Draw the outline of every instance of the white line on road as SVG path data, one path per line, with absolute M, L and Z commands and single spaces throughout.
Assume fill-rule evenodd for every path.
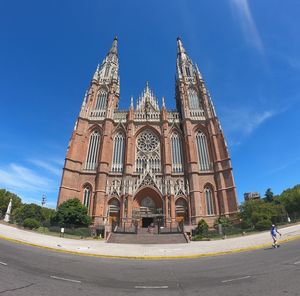
M 225 280 L 222 281 L 222 283 L 230 282 L 244 279 L 250 278 L 252 276 L 245 276 L 243 277 L 237 278 Z
M 167 286 L 136 286 L 133 288 L 138 289 L 166 289 L 169 287 Z
M 2 262 L 0 262 L 1 265 L 7 266 L 9 264 Z
M 49 277 L 54 279 L 66 281 L 77 283 L 81 283 L 81 281 L 77 280 L 64 278 L 55 276 L 51 276 Z
M 294 263 L 295 265 L 300 264 L 300 261 L 298 261 Z

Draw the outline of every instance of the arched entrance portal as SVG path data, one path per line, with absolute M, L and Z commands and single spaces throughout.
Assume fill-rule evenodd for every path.
M 120 204 L 118 199 L 116 198 L 112 198 L 108 203 L 108 211 L 109 223 L 111 226 L 113 222 L 119 222 L 120 216 Z
M 148 227 L 152 223 L 156 224 L 158 223 L 162 223 L 163 219 L 163 203 L 162 198 L 158 192 L 153 188 L 149 187 L 145 187 L 139 191 L 136 195 L 134 199 L 133 206 L 133 210 L 135 214 L 135 219 L 137 220 L 140 227 Z
M 188 206 L 187 201 L 183 198 L 178 198 L 175 203 L 176 207 L 176 221 L 178 222 L 182 222 L 187 223 L 188 221 Z

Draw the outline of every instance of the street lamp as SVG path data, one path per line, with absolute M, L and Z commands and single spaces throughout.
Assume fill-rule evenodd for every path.
M 42 206 L 43 207 L 46 203 L 47 199 L 45 195 L 43 195 L 42 198 L 41 202 Z

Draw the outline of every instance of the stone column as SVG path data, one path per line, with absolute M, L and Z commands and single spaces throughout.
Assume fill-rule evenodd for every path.
M 128 195 L 128 202 L 127 217 L 128 223 L 131 223 L 132 221 L 132 217 L 133 201 L 133 197 L 132 195 Z
M 169 203 L 168 196 L 166 196 L 168 195 L 164 196 L 165 204 L 164 203 L 165 208 L 164 206 L 165 221 L 165 226 L 167 226 L 167 223 L 169 219 L 168 207 Z
M 175 226 L 176 225 L 175 221 L 176 223 L 176 212 L 175 199 L 173 193 L 171 196 L 171 218 L 172 226 Z
M 189 220 L 189 225 L 193 224 L 192 223 L 191 215 L 192 215 L 191 211 L 191 207 L 190 196 L 188 196 L 188 214 L 189 218 L 188 216 Z

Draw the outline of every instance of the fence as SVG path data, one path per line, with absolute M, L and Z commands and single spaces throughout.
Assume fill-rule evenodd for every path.
M 78 236 L 84 238 L 93 236 L 93 229 L 88 227 L 64 227 L 64 234 L 67 235 L 71 235 Z M 57 226 L 51 226 L 47 229 L 51 232 L 61 233 L 61 227 Z
M 154 234 L 164 234 L 179 233 L 183 233 L 184 231 L 184 226 L 183 222 L 178 223 L 174 225 L 174 223 L 167 223 L 162 226 L 162 223 L 158 222 L 154 225 L 147 228 L 139 228 L 137 222 L 133 222 L 129 225 L 125 222 L 121 224 L 116 221 L 112 221 L 112 232 L 116 233 L 131 234 L 135 234 L 148 232 Z

